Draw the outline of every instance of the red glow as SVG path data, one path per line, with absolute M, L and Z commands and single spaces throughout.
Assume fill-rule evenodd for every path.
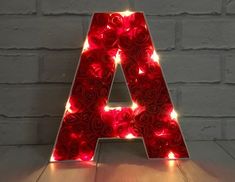
M 65 112 L 50 161 L 78 160 L 85 161 L 89 161 L 93 159 L 94 154 L 97 142 L 99 138 L 115 138 L 130 139 L 138 137 L 143 138 L 149 158 L 166 158 L 173 159 L 181 157 L 188 158 L 188 152 L 183 139 L 177 119 L 177 114 L 174 110 L 161 69 L 159 63 L 159 57 L 154 48 L 151 38 L 143 13 L 126 11 L 117 13 L 95 13 L 93 17 L 87 37 L 85 41 L 79 64 L 71 90 L 69 98 L 65 108 Z M 121 65 L 132 99 L 132 106 L 128 107 L 112 107 L 107 104 L 109 94 L 115 72 L 117 68 L 117 63 Z

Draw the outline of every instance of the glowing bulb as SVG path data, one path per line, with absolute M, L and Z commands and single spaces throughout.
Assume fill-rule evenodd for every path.
M 134 110 L 139 106 L 137 104 L 133 102 L 131 108 L 133 110 Z
M 144 73 L 140 68 L 139 70 L 139 74 L 143 74 Z
M 169 152 L 168 155 L 168 159 L 176 159 L 174 153 L 173 152 Z
M 53 155 L 50 157 L 50 162 L 55 162 L 56 161 Z
M 71 109 L 71 105 L 69 101 L 68 100 L 65 107 L 67 112 L 71 113 L 75 112 Z
M 104 108 L 104 112 L 105 110 L 106 112 L 110 110 L 110 107 L 109 106 L 105 106 Z
M 120 13 L 123 17 L 125 16 L 129 16 L 134 13 L 128 10 L 127 10 L 123 12 L 120 12 Z
M 89 49 L 89 45 L 88 38 L 86 38 L 86 39 L 83 46 L 83 51 L 81 52 L 84 52 L 88 50 Z
M 115 62 L 115 64 L 119 64 L 121 61 L 120 53 L 120 49 L 119 49 L 116 54 L 114 58 Z
M 172 120 L 177 120 L 178 115 L 174 109 L 173 109 L 170 115 Z
M 152 56 L 151 54 L 151 59 L 155 62 L 159 63 L 159 57 L 155 50 L 154 49 Z
M 124 137 L 127 139 L 132 139 L 136 137 L 131 133 L 128 134 Z
M 116 107 L 113 109 L 120 111 L 121 111 L 122 108 L 120 107 Z

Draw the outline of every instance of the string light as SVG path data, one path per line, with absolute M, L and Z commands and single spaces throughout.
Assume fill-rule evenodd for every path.
M 127 139 L 132 139 L 136 137 L 132 134 L 132 133 L 128 133 L 125 137 Z
M 71 109 L 71 104 L 69 100 L 68 100 L 66 104 L 65 108 L 68 113 L 73 113 L 76 112 Z
M 170 115 L 172 120 L 177 120 L 178 115 L 176 111 L 173 109 Z
M 128 16 L 129 16 L 134 13 L 128 10 L 127 10 L 123 12 L 120 12 L 120 13 L 123 17 Z
M 151 54 L 151 59 L 155 62 L 159 63 L 159 57 L 155 50 L 154 49 L 152 56 Z
M 139 74 L 143 74 L 144 73 L 139 67 Z
M 120 53 L 120 49 L 119 48 L 114 58 L 115 62 L 116 65 L 120 63 L 121 61 Z
M 131 108 L 133 110 L 134 110 L 139 106 L 134 102 L 133 102 Z
M 50 157 L 50 162 L 55 162 L 56 161 L 53 155 Z
M 88 38 L 86 38 L 86 39 L 83 46 L 83 51 L 81 52 L 84 52 L 88 50 L 89 49 L 89 45 Z
M 175 154 L 173 152 L 169 152 L 168 155 L 168 159 L 176 159 Z

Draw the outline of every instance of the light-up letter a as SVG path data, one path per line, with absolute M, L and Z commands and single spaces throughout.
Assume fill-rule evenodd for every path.
M 137 12 L 120 12 L 116 13 L 95 13 L 93 17 L 80 59 L 80 63 L 77 70 L 57 137 L 51 157 L 51 161 L 75 160 L 80 160 L 84 161 L 93 159 L 96 146 L 99 138 L 116 138 L 127 139 L 140 137 L 143 139 L 147 152 L 149 158 L 188 158 L 188 153 L 177 119 L 177 115 L 173 107 L 163 75 L 158 60 L 143 13 Z M 108 105 L 109 94 L 116 69 L 121 66 L 131 97 L 132 105 L 115 107 Z

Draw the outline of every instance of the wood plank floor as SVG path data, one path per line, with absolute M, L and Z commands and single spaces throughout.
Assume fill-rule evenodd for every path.
M 187 142 L 188 147 L 192 158 L 185 160 L 147 160 L 142 142 L 137 140 L 129 141 L 111 141 L 101 142 L 96 157 L 96 162 L 89 162 L 83 163 L 79 162 L 47 163 L 51 150 L 51 146 L 46 145 L 36 146 L 38 145 L 16 146 L 0 146 L 0 182 L 63 182 L 95 182 L 154 182 L 158 181 L 165 182 L 186 182 L 190 181 L 201 182 L 226 182 L 235 181 L 235 141 L 203 141 Z

